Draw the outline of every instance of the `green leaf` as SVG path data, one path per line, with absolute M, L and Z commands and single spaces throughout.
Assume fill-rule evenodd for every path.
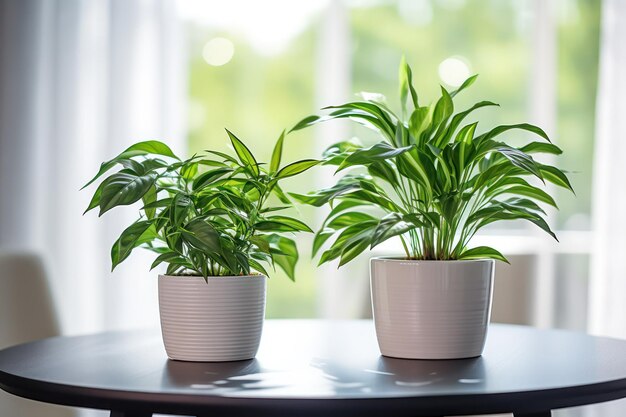
M 385 161 L 381 161 L 370 164 L 367 168 L 370 175 L 377 177 L 387 182 L 393 186 L 398 186 L 399 183 L 395 168 L 389 162 Z
M 334 235 L 334 230 L 328 229 L 323 229 L 315 235 L 312 246 L 312 252 L 311 257 L 315 257 L 319 250 L 322 246 L 328 239 Z
M 557 207 L 556 203 L 552 197 L 544 191 L 536 187 L 530 186 L 518 185 L 520 186 L 515 186 L 505 189 L 502 193 L 525 196 L 532 198 L 550 205 L 554 207 Z
M 546 180 L 556 185 L 567 189 L 574 192 L 573 188 L 569 180 L 565 174 L 560 170 L 556 167 L 547 165 L 539 164 L 539 169 Z
M 463 82 L 459 88 L 451 93 L 450 92 L 450 96 L 453 98 L 459 93 L 465 89 L 469 87 L 474 83 L 478 76 L 478 74 L 476 74 L 469 77 Z
M 288 238 L 275 234 L 271 234 L 263 237 L 270 243 L 273 261 L 283 269 L 289 278 L 293 281 L 295 281 L 295 266 L 299 257 L 297 247 L 294 241 Z
M 144 243 L 152 239 L 154 235 L 154 231 L 150 231 L 149 229 L 153 222 L 146 220 L 142 221 L 137 221 L 123 231 L 112 247 L 111 252 L 112 270 L 129 256 L 133 249 Z
M 541 137 L 550 142 L 548 135 L 540 128 L 531 124 L 523 123 L 522 124 L 506 125 L 499 126 L 486 133 L 481 136 L 481 140 L 486 140 L 491 139 L 507 131 L 512 130 L 523 130 L 531 132 Z
M 277 172 L 276 178 L 281 179 L 297 175 L 319 164 L 320 161 L 312 159 L 306 159 L 289 164 L 284 167 Z
M 345 227 L 351 226 L 366 221 L 377 221 L 377 218 L 369 214 L 362 212 L 354 211 L 349 212 L 343 212 L 334 217 L 327 222 L 326 226 L 331 229 L 341 229 Z
M 417 94 L 413 87 L 412 82 L 412 72 L 410 67 L 407 63 L 404 55 L 401 60 L 399 72 L 399 85 L 401 106 L 403 111 L 403 114 L 406 113 L 406 103 L 409 92 L 410 92 L 413 104 L 416 109 L 418 106 L 418 99 Z
M 267 277 L 269 277 L 269 275 L 267 271 L 260 263 L 253 259 L 248 258 L 248 261 L 251 268 L 264 275 Z
M 177 194 L 173 199 L 170 208 L 170 216 L 172 225 L 175 227 L 182 225 L 191 209 L 193 208 L 193 203 L 190 197 L 184 194 Z
M 175 252 L 166 252 L 159 255 L 152 264 L 150 268 L 152 270 L 162 263 L 164 262 L 168 264 L 183 265 L 188 264 L 185 259 Z
M 145 208 L 156 201 L 157 197 L 157 191 L 154 185 L 149 188 L 147 193 L 141 198 L 144 204 L 144 210 L 148 219 L 153 219 L 156 214 L 156 208 L 151 207 Z
M 146 155 L 150 154 L 161 155 L 173 158 L 179 160 L 179 159 L 171 150 L 168 146 L 161 142 L 153 140 L 136 143 L 131 146 L 114 158 L 112 160 L 102 163 L 98 173 L 86 184 L 80 189 L 82 189 L 88 186 L 94 182 L 105 173 L 115 166 L 120 160 L 127 160 L 133 157 Z
M 201 218 L 195 218 L 183 227 L 182 234 L 183 238 L 191 245 L 196 248 L 209 254 L 222 254 L 222 246 L 220 240 L 220 235 L 213 226 L 203 219 Z
M 258 176 L 260 172 L 259 171 L 258 163 L 251 152 L 242 141 L 237 138 L 233 133 L 226 129 L 226 131 L 231 141 L 233 147 L 239 159 L 243 165 L 249 169 L 256 176 Z
M 103 188 L 106 186 L 106 182 L 102 182 L 98 187 L 94 193 L 90 202 L 87 208 L 83 213 L 83 215 L 95 208 L 99 206 L 101 196 Z
M 557 146 L 553 144 L 549 143 L 541 142 L 532 142 L 518 149 L 523 152 L 529 154 L 536 153 L 540 153 L 558 155 L 562 154 L 562 150 Z
M 420 135 L 430 127 L 431 119 L 431 112 L 429 107 L 417 107 L 411 114 L 409 121 L 409 131 L 412 136 L 417 140 L 419 140 Z
M 280 167 L 281 157 L 282 159 L 283 144 L 285 136 L 285 131 L 283 130 L 273 149 L 270 166 L 270 172 L 273 173 L 277 171 Z
M 381 219 L 376 228 L 371 238 L 370 245 L 370 249 L 387 240 L 392 237 L 404 234 L 417 227 L 415 223 L 404 221 L 403 217 L 397 213 L 391 213 L 382 219 Z
M 395 157 L 413 149 L 414 145 L 398 148 L 394 147 L 386 142 L 380 142 L 369 148 L 356 150 L 343 161 L 337 170 L 339 171 L 351 166 L 360 165 L 368 165 L 379 161 L 383 161 Z
M 436 127 L 442 122 L 448 119 L 452 115 L 454 108 L 451 96 L 449 94 L 445 88 L 441 86 L 442 95 L 436 104 L 434 109 L 433 116 L 433 126 Z
M 499 260 L 508 263 L 510 262 L 498 251 L 492 248 L 484 246 L 480 246 L 470 249 L 466 250 L 457 258 L 460 260 L 485 259 L 492 259 Z
M 117 206 L 128 205 L 132 204 L 138 201 L 148 192 L 155 182 L 156 174 L 152 172 L 142 176 L 136 176 L 131 174 L 123 173 L 113 174 L 104 181 L 106 183 L 102 189 L 99 203 L 100 211 L 99 216 L 111 209 Z
M 270 216 L 264 220 L 260 221 L 255 224 L 255 229 L 263 231 L 284 231 L 286 232 L 297 231 L 314 232 L 305 223 L 299 220 L 284 216 Z
M 310 126 L 320 121 L 321 119 L 320 117 L 315 115 L 311 115 L 306 117 L 298 122 L 295 126 L 290 129 L 288 133 L 302 129 Z
M 227 174 L 234 172 L 234 169 L 229 167 L 223 167 L 219 168 L 205 172 L 196 177 L 193 182 L 192 189 L 195 191 L 201 190 L 201 189 Z
M 251 236 L 249 239 L 252 244 L 256 245 L 259 249 L 261 251 L 264 253 L 270 253 L 270 244 L 265 240 L 261 237 L 257 236 Z

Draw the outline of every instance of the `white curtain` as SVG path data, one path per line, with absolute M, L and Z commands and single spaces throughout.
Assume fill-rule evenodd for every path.
M 1 0 L 0 9 L 0 247 L 37 250 L 44 258 L 64 333 L 71 334 L 143 326 L 156 326 L 158 322 L 155 273 L 148 273 L 150 258 L 139 252 L 110 274 L 109 248 L 119 234 L 138 214 L 136 208 L 126 207 L 109 213 L 99 220 L 95 212 L 82 216 L 94 189 L 78 191 L 96 171 L 102 161 L 113 156 L 134 142 L 149 139 L 161 139 L 184 155 L 182 117 L 186 82 L 181 34 L 173 0 Z
M 626 338 L 626 265 L 624 261 L 626 253 L 626 78 L 623 72 L 626 67 L 626 25 L 626 2 L 619 0 L 604 0 L 603 7 L 596 126 L 593 192 L 593 221 L 595 241 L 592 256 L 590 282 L 590 332 L 597 334 Z
M 626 134 L 626 78 L 623 73 L 626 63 L 626 25 L 626 2 L 619 0 L 603 0 L 602 12 L 598 94 L 597 99 L 592 219 L 593 217 L 594 239 L 591 261 L 589 303 L 589 331 L 594 334 L 626 339 L 626 265 L 624 261 L 626 254 Z M 585 408 L 585 417 L 613 417 L 623 416 L 626 409 L 626 399 Z

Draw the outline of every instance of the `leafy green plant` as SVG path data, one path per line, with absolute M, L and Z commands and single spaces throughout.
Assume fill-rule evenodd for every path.
M 379 95 L 365 94 L 363 100 L 324 108 L 330 112 L 324 116 L 308 116 L 291 130 L 298 130 L 326 120 L 350 119 L 376 131 L 382 140 L 370 147 L 365 147 L 357 140 L 338 142 L 323 152 L 323 164 L 337 166 L 337 172 L 350 168 L 360 168 L 361 172 L 344 175 L 334 186 L 306 195 L 293 195 L 298 201 L 315 206 L 331 205 L 332 209 L 314 238 L 313 255 L 317 253 L 327 240 L 336 235 L 331 247 L 321 255 L 320 264 L 339 258 L 340 267 L 368 248 L 372 248 L 392 237 L 399 236 L 408 259 L 433 260 L 453 260 L 491 258 L 507 261 L 501 253 L 490 247 L 467 248 L 470 240 L 478 230 L 495 221 L 520 219 L 532 222 L 556 239 L 544 217 L 545 212 L 538 202 L 557 207 L 553 198 L 537 185 L 547 181 L 573 191 L 567 176 L 556 167 L 539 162 L 531 155 L 538 154 L 557 155 L 563 153 L 539 127 L 524 123 L 498 126 L 479 134 L 476 123 L 462 124 L 469 114 L 480 108 L 499 105 L 489 101 L 480 101 L 464 111 L 454 113 L 454 97 L 475 82 L 477 75 L 468 78 L 457 90 L 449 92 L 441 86 L 441 97 L 431 105 L 421 106 L 412 83 L 412 71 L 403 58 L 400 67 L 400 89 L 401 115 L 396 115 Z M 500 139 L 504 134 L 513 130 L 523 130 L 538 136 L 540 141 L 532 141 L 521 147 L 515 147 Z M 375 208 L 377 212 L 369 213 L 364 208 Z
M 296 232 L 312 232 L 306 223 L 278 213 L 293 206 L 291 201 L 278 184 L 282 180 L 299 174 L 320 163 L 312 159 L 301 160 L 281 167 L 281 162 L 285 132 L 280 136 L 275 145 L 269 166 L 259 163 L 246 145 L 227 129 L 235 155 L 209 150 L 182 161 L 168 146 L 158 141 L 145 141 L 133 145 L 111 160 L 104 162 L 95 177 L 84 186 L 89 186 L 116 166 L 121 167 L 119 171 L 105 178 L 98 186 L 85 213 L 98 207 L 100 216 L 115 207 L 129 205 L 142 200 L 139 219 L 123 231 L 111 250 L 112 269 L 128 257 L 135 247 L 144 247 L 158 254 L 151 268 L 163 263 L 168 264 L 167 274 L 188 274 L 210 276 L 247 275 L 254 271 L 268 275 L 265 265 L 279 265 L 293 281 L 298 252 L 295 242 L 287 236 Z

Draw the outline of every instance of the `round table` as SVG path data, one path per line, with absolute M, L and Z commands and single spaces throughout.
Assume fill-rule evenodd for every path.
M 491 325 L 483 357 L 459 360 L 406 360 L 383 357 L 379 354 L 372 321 L 267 320 L 257 359 L 228 363 L 199 363 L 170 361 L 166 357 L 158 331 L 113 332 L 86 336 L 51 338 L 9 348 L 0 352 L 0 387 L 16 395 L 45 402 L 90 408 L 109 409 L 114 417 L 142 417 L 157 413 L 190 415 L 275 417 L 284 416 L 440 416 L 512 412 L 517 416 L 549 416 L 551 409 L 588 404 L 626 397 L 626 342 L 561 330 L 541 330 L 523 326 Z

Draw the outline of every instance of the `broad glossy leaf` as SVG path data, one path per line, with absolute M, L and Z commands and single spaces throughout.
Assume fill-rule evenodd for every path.
M 99 206 L 102 190 L 106 185 L 106 183 L 102 182 L 98 187 L 94 193 L 90 202 L 87 208 L 83 213 L 83 215 L 95 208 Z
M 185 225 L 182 231 L 182 235 L 185 240 L 194 247 L 209 254 L 213 253 L 222 254 L 222 248 L 220 240 L 220 235 L 214 227 L 202 218 L 195 218 Z
M 293 198 L 302 203 L 320 207 L 326 204 L 330 201 L 340 196 L 360 188 L 359 183 L 339 183 L 330 188 L 306 195 L 291 193 L 289 193 Z
M 355 211 L 349 212 L 343 212 L 339 214 L 331 219 L 326 223 L 326 227 L 333 229 L 341 229 L 345 227 L 351 226 L 366 221 L 376 221 L 377 218 L 369 214 L 363 212 Z
M 299 256 L 296 244 L 293 240 L 276 234 L 272 234 L 263 237 L 270 243 L 271 250 L 274 251 L 272 258 L 275 264 L 279 265 L 291 280 L 295 282 L 295 269 Z
M 454 108 L 451 96 L 444 87 L 441 87 L 441 91 L 442 95 L 436 104 L 434 109 L 433 116 L 433 127 L 437 127 L 442 122 L 448 119 L 452 115 Z
M 392 237 L 404 234 L 417 227 L 414 223 L 404 221 L 403 216 L 396 213 L 391 213 L 380 220 L 380 221 L 372 235 L 370 243 L 370 247 L 371 249 Z
M 143 208 L 145 212 L 148 219 L 153 219 L 156 214 L 156 208 L 152 207 L 145 208 L 155 202 L 157 198 L 157 191 L 154 185 L 149 188 L 147 193 L 141 198 L 144 204 Z
M 560 170 L 556 167 L 547 165 L 539 164 L 539 169 L 546 180 L 556 185 L 567 189 L 574 192 L 573 188 L 569 180 L 565 174 Z
M 251 152 L 243 142 L 236 137 L 233 133 L 226 129 L 226 131 L 231 141 L 233 147 L 242 164 L 246 167 L 257 177 L 260 173 L 257 161 L 256 160 Z
M 297 175 L 319 164 L 320 161 L 312 159 L 308 159 L 295 162 L 285 166 L 277 172 L 276 177 L 277 178 L 281 179 Z
M 530 156 L 519 150 L 508 146 L 499 146 L 494 150 L 504 156 L 516 166 L 534 175 L 543 181 L 543 175 L 537 163 Z
M 171 150 L 168 146 L 161 142 L 153 140 L 149 141 L 145 141 L 137 143 L 131 146 L 114 158 L 112 160 L 102 163 L 98 173 L 87 183 L 80 189 L 87 187 L 116 165 L 119 161 L 128 159 L 137 156 L 141 156 L 150 154 L 161 155 L 173 158 L 179 160 L 179 159 Z
M 366 235 L 370 238 L 379 221 L 377 220 L 372 220 L 363 222 L 357 225 L 350 226 L 341 231 L 336 239 L 328 250 L 322 253 L 320 258 L 319 265 L 333 260 L 339 258 L 346 247 L 351 241 L 360 239 Z
M 218 156 L 224 159 L 224 161 L 232 162 L 233 163 L 239 165 L 238 161 L 233 157 L 225 153 L 217 151 L 211 150 L 205 150 L 205 152 Z
M 498 251 L 490 247 L 483 246 L 479 246 L 471 249 L 466 250 L 457 258 L 460 260 L 485 259 L 492 259 L 499 260 L 508 263 L 510 262 Z
M 529 154 L 536 153 L 540 153 L 558 155 L 562 154 L 562 150 L 557 146 L 551 143 L 541 142 L 532 142 L 520 148 L 519 149 L 523 152 Z
M 528 186 L 520 185 L 507 188 L 503 193 L 528 197 L 532 198 L 550 205 L 556 208 L 557 207 L 556 203 L 552 197 L 544 191 L 539 188 L 532 186 Z
M 113 174 L 104 181 L 106 184 L 102 189 L 99 202 L 100 212 L 100 216 L 109 210 L 117 206 L 128 205 L 132 204 L 138 201 L 148 192 L 155 182 L 156 175 L 153 171 L 143 176 L 137 176 L 130 174 L 123 173 Z
M 369 173 L 373 176 L 382 179 L 388 183 L 393 186 L 397 186 L 399 183 L 395 168 L 387 161 L 380 161 L 369 165 L 367 168 Z
M 398 156 L 414 148 L 413 145 L 397 148 L 386 142 L 380 142 L 368 148 L 356 150 L 342 162 L 337 171 L 339 171 L 348 167 L 356 165 L 368 165 L 375 162 L 382 161 Z
M 368 230 L 367 231 L 347 242 L 341 253 L 340 257 L 339 268 L 349 262 L 364 251 L 370 246 L 372 230 Z
M 293 231 L 297 231 L 314 232 L 310 227 L 300 220 L 285 216 L 268 216 L 265 221 L 258 222 L 255 226 L 260 230 L 272 230 L 271 228 L 265 229 L 259 225 L 261 224 L 274 223 L 278 223 L 285 226 L 289 228 Z
M 311 257 L 315 257 L 322 246 L 327 240 L 335 234 L 335 231 L 331 229 L 323 229 L 316 234 L 313 241 L 312 248 L 312 252 Z
M 541 137 L 550 142 L 548 135 L 540 128 L 534 125 L 526 123 L 521 124 L 507 125 L 502 125 L 495 128 L 481 136 L 481 140 L 486 140 L 491 139 L 507 131 L 512 130 L 525 130 L 533 133 Z
M 182 265 L 184 266 L 189 264 L 185 259 L 175 252 L 168 251 L 168 252 L 160 254 L 154 261 L 149 269 L 152 270 L 162 263 L 164 262 L 168 264 Z
M 182 194 L 177 194 L 173 199 L 170 207 L 170 211 L 171 223 L 175 227 L 182 225 L 190 211 L 193 209 L 193 203 L 190 197 L 186 195 Z
M 265 253 L 269 253 L 270 251 L 270 246 L 268 242 L 266 240 L 259 236 L 251 236 L 249 239 L 251 243 L 257 246 L 261 252 Z
M 247 260 L 249 264 L 250 267 L 255 270 L 261 274 L 267 276 L 265 277 L 269 277 L 269 273 L 267 271 L 260 263 L 253 259 L 249 258 Z
M 129 256 L 133 249 L 146 242 L 153 239 L 155 234 L 154 230 L 150 231 L 149 229 L 152 225 L 152 221 L 147 220 L 137 221 L 123 231 L 112 247 L 111 252 L 112 270 Z
M 418 142 L 422 132 L 427 131 L 430 126 L 432 115 L 431 111 L 429 107 L 417 107 L 411 114 L 409 121 L 409 131 L 413 138 Z
M 227 174 L 234 172 L 234 169 L 229 167 L 222 167 L 216 169 L 205 172 L 199 175 L 195 178 L 193 182 L 192 189 L 195 191 L 199 190 L 208 185 Z

